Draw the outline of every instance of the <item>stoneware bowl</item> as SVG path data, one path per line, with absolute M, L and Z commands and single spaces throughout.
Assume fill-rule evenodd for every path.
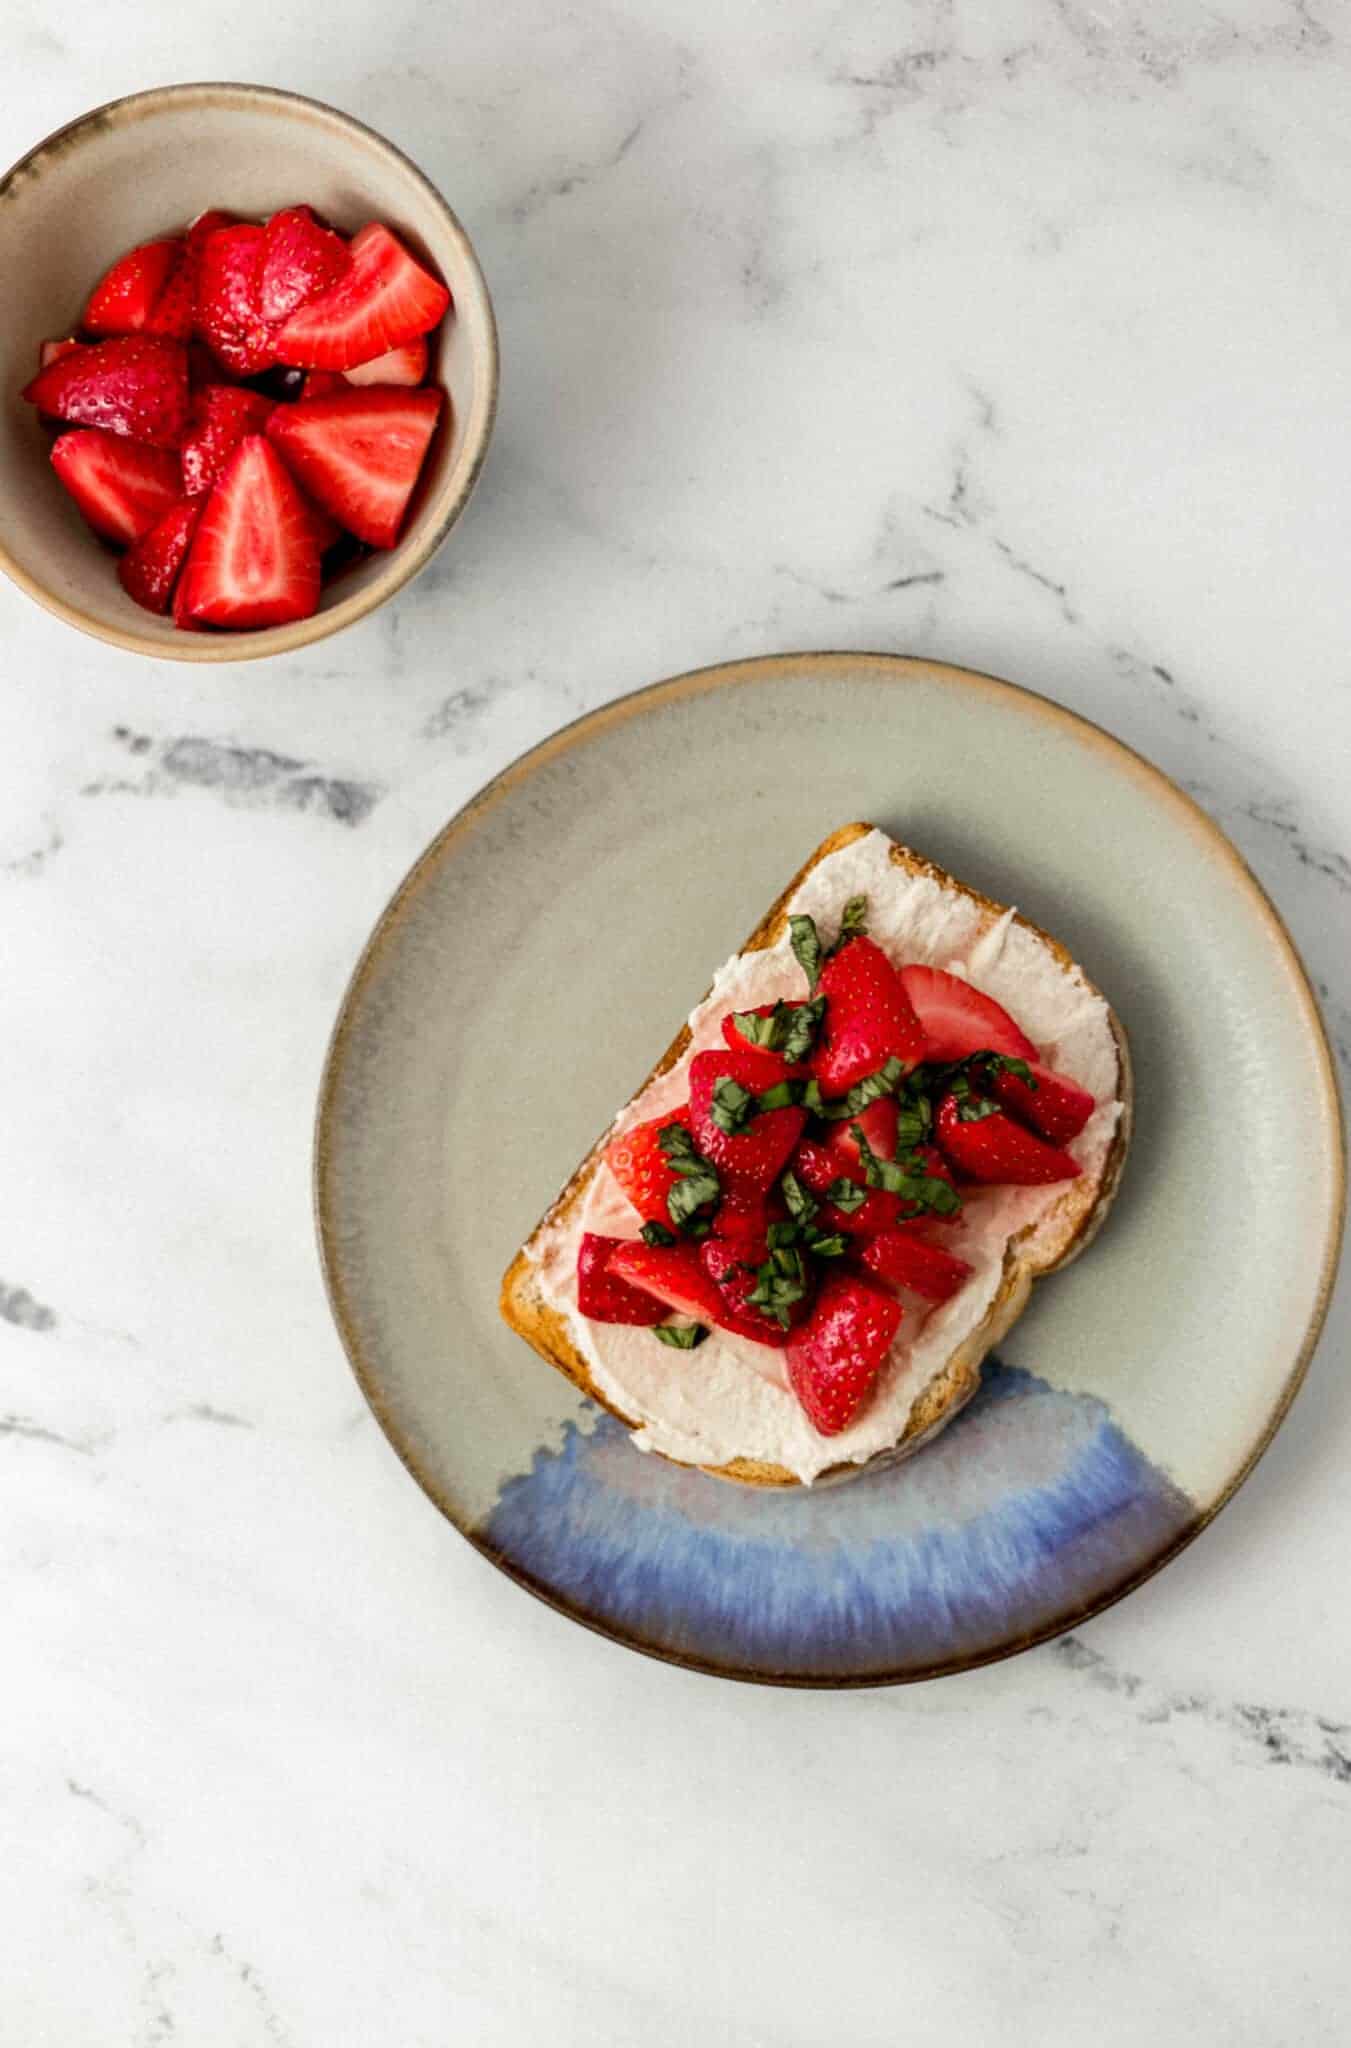
M 394 594 L 429 560 L 460 515 L 482 465 L 494 418 L 498 381 L 497 335 L 489 293 L 468 237 L 452 210 L 422 173 L 396 147 L 354 119 L 314 100 L 251 84 L 202 83 L 161 87 L 97 108 L 40 143 L 0 180 L 0 272 L 7 280 L 5 317 L 0 330 L 0 565 L 29 595 L 66 622 L 104 640 L 157 658 L 223 662 L 280 653 L 311 644 L 363 617 Z M 50 438 L 19 394 L 35 371 L 39 341 L 71 331 L 90 286 L 116 255 L 217 205 L 252 218 L 304 200 L 347 232 L 376 217 L 386 222 L 445 278 L 455 309 L 442 328 L 431 373 L 450 395 L 450 416 L 433 445 L 408 528 L 395 550 L 375 554 L 327 590 L 313 618 L 250 632 L 186 633 L 136 606 L 121 589 L 110 554 L 93 539 L 49 467 Z

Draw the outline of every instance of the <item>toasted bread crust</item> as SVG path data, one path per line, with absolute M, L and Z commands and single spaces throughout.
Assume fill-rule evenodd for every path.
M 986 1315 L 917 1397 L 899 1441 L 861 1464 L 843 1463 L 829 1468 L 812 1483 L 819 1486 L 902 1460 L 936 1435 L 972 1397 L 979 1385 L 981 1361 L 1020 1316 L 1035 1280 L 1070 1263 L 1097 1233 L 1115 1194 L 1129 1144 L 1134 1090 L 1125 1031 L 1108 1008 L 1118 1056 L 1118 1089 L 1122 1110 L 1107 1158 L 1098 1172 L 1072 1181 L 1034 1231 L 1011 1240 L 1006 1249 L 1002 1279 Z M 506 1271 L 499 1306 L 504 1320 L 580 1390 L 632 1429 L 641 1425 L 599 1390 L 562 1314 L 546 1300 L 540 1287 L 536 1254 L 543 1233 L 571 1217 L 584 1200 L 611 1133 L 607 1129 L 580 1164 Z M 786 928 L 789 904 L 811 871 L 822 861 L 876 828 L 858 821 L 831 833 L 801 868 L 740 949 L 744 954 L 774 946 Z M 891 861 L 911 875 L 922 874 L 980 906 L 988 925 L 1006 914 L 1004 907 L 909 849 L 892 844 Z M 698 1467 L 710 1475 L 752 1486 L 783 1487 L 803 1484 L 793 1472 L 774 1463 L 740 1457 L 723 1465 Z M 677 1062 L 689 1046 L 691 1034 L 686 1023 L 631 1100 Z M 1060 942 L 1015 912 L 1016 921 L 1037 934 L 1067 973 L 1077 965 Z

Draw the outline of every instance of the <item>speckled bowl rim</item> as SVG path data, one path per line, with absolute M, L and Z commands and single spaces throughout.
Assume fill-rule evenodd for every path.
M 313 1202 L 320 1261 L 331 1312 L 358 1385 L 393 1450 L 427 1496 L 483 1557 L 543 1602 L 591 1631 L 657 1660 L 726 1680 L 809 1690 L 848 1690 L 913 1683 L 991 1665 L 1059 1636 L 1115 1605 L 1164 1568 L 1227 1507 L 1270 1446 L 1305 1377 L 1332 1299 L 1346 1217 L 1346 1141 L 1336 1067 L 1308 973 L 1282 916 L 1237 849 L 1199 805 L 1146 757 L 1089 719 L 1022 685 L 924 657 L 821 650 L 753 657 L 694 670 L 657 682 L 580 717 L 533 747 L 497 775 L 448 822 L 415 862 L 382 911 L 351 975 L 330 1038 L 319 1089 L 313 1156 Z M 1228 870 L 1233 886 L 1245 896 L 1291 979 L 1319 1070 L 1335 1170 L 1334 1198 L 1328 1205 L 1317 1295 L 1271 1417 L 1223 1491 L 1182 1530 L 1108 1591 L 1058 1613 L 1045 1624 L 985 1650 L 902 1670 L 835 1676 L 721 1665 L 653 1643 L 572 1603 L 515 1564 L 460 1518 L 453 1501 L 428 1472 L 384 1405 L 377 1369 L 363 1353 L 348 1305 L 330 1193 L 338 1149 L 335 1099 L 340 1074 L 368 991 L 383 969 L 389 941 L 413 909 L 426 882 L 453 856 L 461 839 L 485 814 L 548 762 L 651 710 L 719 688 L 773 683 L 790 671 L 815 670 L 818 684 L 828 684 L 843 671 L 880 670 L 898 684 L 917 677 L 997 700 L 1095 750 L 1185 822 L 1201 849 Z
M 482 470 L 498 410 L 500 357 L 495 313 L 488 287 L 469 236 L 451 207 L 417 164 L 386 137 L 353 116 L 325 102 L 280 88 L 234 81 L 193 81 L 154 87 L 98 105 L 51 132 L 0 176 L 0 197 L 46 153 L 64 145 L 113 116 L 138 120 L 172 103 L 188 104 L 208 96 L 233 95 L 240 103 L 261 102 L 333 124 L 353 140 L 381 151 L 420 186 L 440 214 L 474 282 L 486 321 L 487 355 L 484 366 L 488 395 L 475 441 L 468 445 L 468 464 L 428 529 L 397 544 L 382 572 L 365 589 L 306 619 L 287 625 L 231 634 L 181 634 L 175 642 L 154 639 L 131 628 L 114 627 L 60 598 L 23 569 L 0 539 L 0 569 L 43 609 L 92 638 L 153 659 L 202 663 L 253 660 L 308 647 L 360 621 L 403 588 L 431 559 L 463 512 Z

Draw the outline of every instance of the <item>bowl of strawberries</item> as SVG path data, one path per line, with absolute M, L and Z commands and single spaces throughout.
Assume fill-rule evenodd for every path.
M 498 357 L 492 302 L 467 234 L 436 188 L 391 144 L 342 112 L 292 94 L 250 85 L 202 84 L 156 88 L 91 112 L 39 145 L 0 181 L 0 265 L 10 282 L 0 352 L 0 443 L 6 486 L 0 505 L 0 566 L 32 597 L 73 626 L 137 652 L 181 660 L 230 660 L 286 652 L 325 637 L 384 603 L 428 561 L 463 510 L 483 462 L 497 405 Z

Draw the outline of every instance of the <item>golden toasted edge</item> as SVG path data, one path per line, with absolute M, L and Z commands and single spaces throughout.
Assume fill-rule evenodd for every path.
M 1076 1179 L 1037 1227 L 1038 1251 L 1013 1239 L 1007 1247 L 1002 1281 L 984 1318 L 918 1396 L 897 1443 L 861 1464 L 844 1463 L 828 1468 L 813 1483 L 820 1487 L 906 1458 L 937 1434 L 969 1401 L 979 1386 L 981 1361 L 1022 1313 L 1034 1280 L 1069 1263 L 1095 1236 L 1115 1195 L 1128 1146 L 1132 1119 L 1133 1079 L 1124 1029 L 1108 1006 L 1118 1053 L 1118 1092 L 1123 1108 L 1109 1153 L 1099 1174 Z M 600 1164 L 612 1124 L 587 1154 L 506 1270 L 499 1307 L 506 1323 L 586 1395 L 632 1429 L 641 1425 L 600 1391 L 573 1340 L 565 1317 L 542 1296 L 534 1253 L 543 1234 L 573 1213 Z M 832 833 L 803 865 L 741 948 L 746 953 L 774 946 L 786 927 L 789 903 L 818 863 L 877 828 L 857 821 Z M 991 922 L 1005 914 L 1006 907 L 960 881 L 923 856 L 893 842 L 891 861 L 911 874 L 922 874 L 976 903 Z M 799 1486 L 802 1482 L 784 1466 L 741 1457 L 720 1466 L 698 1467 L 711 1476 L 761 1487 Z M 1058 940 L 1015 911 L 1015 920 L 1039 936 L 1065 971 L 1077 974 L 1092 993 L 1100 995 Z M 691 1040 L 685 1024 L 630 1101 L 678 1062 Z

